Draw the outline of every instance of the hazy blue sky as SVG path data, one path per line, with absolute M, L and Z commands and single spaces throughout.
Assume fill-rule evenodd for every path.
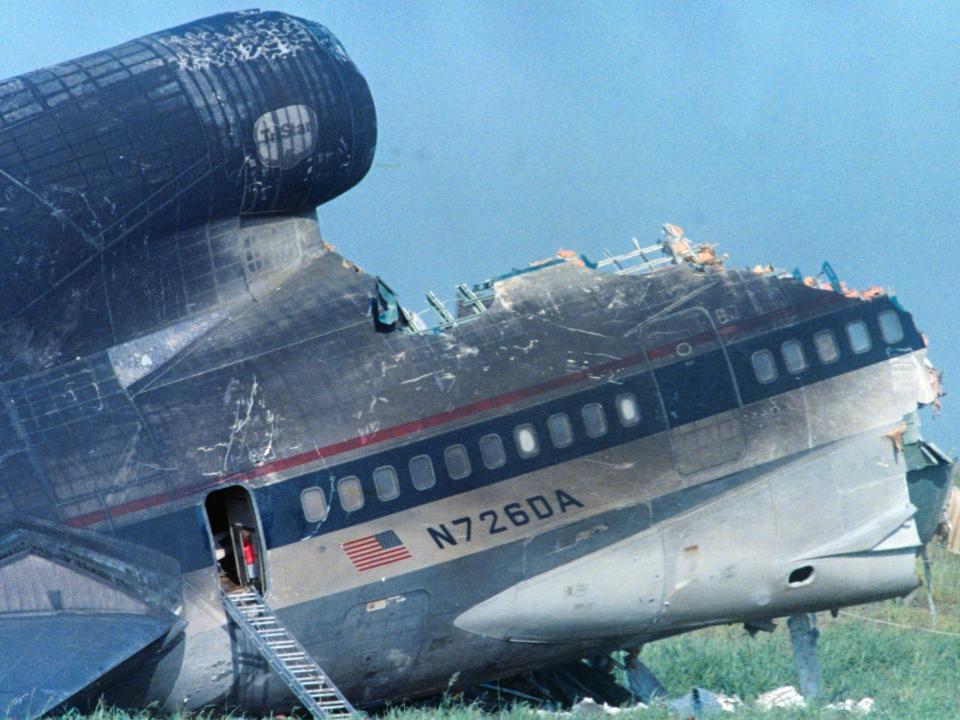
M 729 3 L 422 3 L 340 2 L 276 2 L 268 6 L 320 21 L 337 35 L 368 79 L 377 105 L 380 138 L 374 168 L 357 188 L 319 210 L 325 236 L 346 255 L 389 280 L 407 304 L 419 308 L 426 288 L 448 297 L 457 281 L 477 281 L 569 246 L 596 258 L 604 247 L 626 250 L 630 236 L 652 241 L 664 221 L 678 223 L 696 240 L 718 243 L 736 265 L 767 263 L 813 274 L 826 259 L 851 286 L 890 286 L 931 338 L 931 358 L 948 373 L 944 415 L 924 428 L 945 450 L 960 446 L 960 355 L 958 325 L 956 233 L 960 227 L 960 3 L 745 2 Z M 242 4 L 172 0 L 161 3 L 0 0 L 0 77 L 14 75 Z

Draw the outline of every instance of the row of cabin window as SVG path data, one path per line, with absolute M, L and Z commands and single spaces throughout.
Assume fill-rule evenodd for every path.
M 795 375 L 800 373 L 809 367 L 803 346 L 799 340 L 792 339 L 782 343 L 780 350 L 784 365 L 788 373 Z M 866 321 L 857 320 L 846 324 L 845 330 L 850 350 L 855 354 L 862 354 L 867 352 L 874 346 Z M 766 348 L 753 353 L 751 360 L 756 378 L 760 383 L 769 383 L 775 381 L 778 376 L 777 364 L 772 352 Z M 837 361 L 841 355 L 834 332 L 830 330 L 821 330 L 813 336 L 815 350 L 821 363 L 826 365 Z M 886 344 L 891 345 L 901 341 L 905 335 L 897 312 L 889 310 L 880 313 L 877 317 L 881 335 Z
M 443 463 L 450 480 L 463 480 L 472 473 L 470 456 L 464 444 L 453 444 L 443 450 Z M 498 433 L 490 433 L 480 437 L 477 443 L 482 463 L 490 471 L 506 465 L 507 458 L 503 440 Z M 372 477 L 376 494 L 380 501 L 389 501 L 399 497 L 400 485 L 397 471 L 391 464 L 375 468 Z M 574 430 L 569 415 L 557 412 L 547 418 L 546 425 L 551 444 L 555 448 L 566 448 L 575 442 Z M 427 455 L 417 455 L 409 460 L 408 467 L 413 488 L 422 491 L 432 488 L 436 483 L 436 475 L 432 459 Z M 356 475 L 338 479 L 337 491 L 342 509 L 350 513 L 362 508 L 365 500 L 360 479 Z M 520 458 L 527 459 L 539 455 L 542 447 L 534 424 L 524 423 L 515 428 L 513 434 L 514 445 Z M 607 435 L 608 427 L 605 411 L 601 403 L 590 403 L 580 408 L 585 433 L 592 439 Z M 326 495 L 321 487 L 310 487 L 301 492 L 301 501 L 307 522 L 319 522 L 326 518 L 327 510 Z M 614 404 L 619 422 L 625 428 L 640 422 L 640 410 L 633 393 L 623 393 L 616 397 Z

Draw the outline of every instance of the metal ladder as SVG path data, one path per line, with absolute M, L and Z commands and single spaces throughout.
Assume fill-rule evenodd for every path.
M 254 645 L 270 666 L 281 678 L 311 715 L 318 720 L 347 717 L 357 712 L 317 663 L 280 621 L 255 589 L 247 587 L 242 590 L 228 593 L 221 589 L 222 601 L 227 614 Z

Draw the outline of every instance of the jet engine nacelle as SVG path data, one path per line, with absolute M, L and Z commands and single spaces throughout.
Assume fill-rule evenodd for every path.
M 359 182 L 371 166 L 376 140 L 376 116 L 369 87 L 336 38 L 320 25 L 276 12 L 249 11 L 219 15 L 137 39 L 117 47 L 0 82 L 0 378 L 37 371 L 166 326 L 228 301 L 263 274 L 300 256 L 305 243 L 317 248 L 320 236 L 304 239 L 287 234 L 278 246 L 275 236 L 250 238 L 246 226 L 254 215 L 262 228 L 265 216 L 304 216 Z

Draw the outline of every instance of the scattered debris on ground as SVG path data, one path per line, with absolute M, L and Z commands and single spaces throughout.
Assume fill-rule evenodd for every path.
M 670 714 L 685 718 L 708 717 L 722 713 L 735 714 L 746 705 L 738 696 L 715 693 L 703 688 L 695 688 L 685 696 L 665 702 Z M 582 718 L 619 715 L 647 710 L 650 706 L 641 702 L 633 705 L 617 707 L 604 702 L 600 703 L 588 697 L 574 704 L 570 710 L 554 711 L 541 708 L 536 710 L 537 715 L 544 718 Z M 768 712 L 784 709 L 797 709 L 807 707 L 807 702 L 795 687 L 788 685 L 771 690 L 758 696 L 754 704 L 757 709 Z M 874 698 L 866 697 L 858 701 L 849 699 L 824 705 L 822 709 L 864 715 L 874 710 Z
M 588 697 L 578 702 L 568 711 L 549 711 L 541 708 L 536 711 L 539 716 L 546 717 L 573 717 L 610 716 L 647 710 L 649 706 L 643 703 L 622 707 L 612 706 L 605 702 L 601 704 Z
M 730 696 L 712 692 L 703 688 L 694 688 L 691 692 L 680 698 L 666 702 L 667 706 L 672 713 L 687 717 L 699 717 L 723 712 L 728 713 L 734 713 L 744 704 L 737 695 Z
M 845 711 L 855 713 L 866 714 L 872 711 L 874 704 L 873 698 L 866 697 L 857 702 L 849 699 L 842 702 L 827 704 L 823 709 Z
M 756 701 L 757 707 L 763 710 L 770 710 L 780 708 L 799 708 L 806 707 L 806 702 L 803 696 L 792 686 L 784 686 L 770 691 L 759 696 Z

